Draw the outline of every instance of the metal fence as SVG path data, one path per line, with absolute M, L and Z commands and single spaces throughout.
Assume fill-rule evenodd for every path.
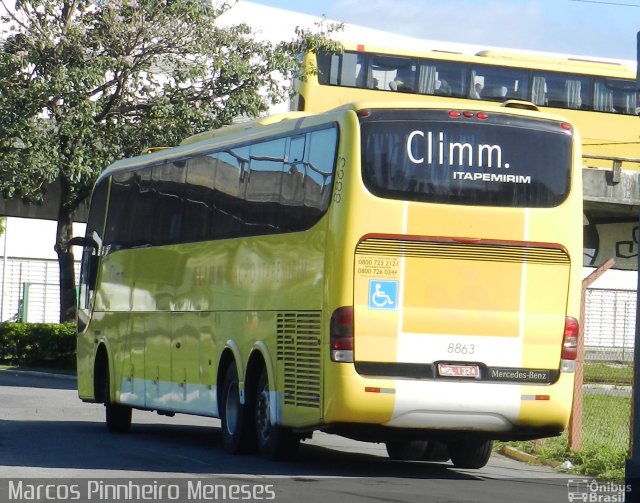
M 634 290 L 587 289 L 585 315 L 585 344 L 587 360 L 629 362 L 633 361 L 633 354 L 635 335 L 636 300 L 637 296 Z
M 575 450 L 586 450 L 592 452 L 605 452 L 613 459 L 624 460 L 628 448 L 630 423 L 632 368 L 634 353 L 637 294 L 635 290 L 588 289 L 586 293 L 584 326 L 585 348 L 584 379 L 583 392 L 579 397 L 575 396 L 573 414 L 581 414 L 578 436 L 569 432 L 569 447 Z M 572 444 L 577 438 L 581 439 L 576 444 Z M 618 471 L 623 466 L 617 466 Z
M 0 283 L 2 287 L 2 297 L 0 301 L 0 321 L 15 321 L 19 320 L 29 322 L 58 322 L 60 314 L 59 289 L 59 269 L 57 260 L 38 260 L 22 258 L 8 258 L 0 262 Z M 79 273 L 79 263 L 76 263 L 76 281 Z

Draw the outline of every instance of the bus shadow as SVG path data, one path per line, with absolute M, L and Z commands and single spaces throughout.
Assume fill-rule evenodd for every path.
M 228 454 L 222 448 L 219 427 L 161 424 L 135 424 L 129 434 L 110 434 L 103 423 L 76 421 L 12 421 L 0 420 L 0 474 L 3 467 L 36 467 L 48 469 L 63 469 L 86 470 L 91 477 L 108 476 L 112 470 L 120 471 L 165 473 L 169 476 L 192 474 L 198 476 L 236 476 L 290 477 L 304 479 L 339 477 L 442 479 L 456 479 L 475 480 L 475 476 L 455 471 L 451 465 L 421 462 L 401 462 L 368 453 L 346 452 L 319 445 L 302 444 L 298 452 L 291 460 L 279 462 L 267 460 L 254 455 L 236 456 Z

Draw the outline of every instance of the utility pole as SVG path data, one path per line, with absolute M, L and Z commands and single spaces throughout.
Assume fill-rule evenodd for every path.
M 639 501 L 640 493 L 640 383 L 640 347 L 640 250 L 638 256 L 638 278 L 636 312 L 636 325 L 634 351 L 632 399 L 630 431 L 630 456 L 626 463 L 625 472 L 625 477 L 626 483 L 631 491 L 627 499 L 629 501 Z M 637 65 L 636 90 L 640 92 L 640 30 L 637 34 Z M 640 113 L 640 108 L 636 108 L 636 112 Z

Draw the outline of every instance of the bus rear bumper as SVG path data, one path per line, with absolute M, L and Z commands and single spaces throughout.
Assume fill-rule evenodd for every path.
M 374 424 L 395 429 L 455 431 L 476 432 L 498 439 L 537 438 L 558 434 L 566 428 L 571 410 L 573 383 L 573 374 L 562 373 L 555 383 L 546 385 L 431 379 L 380 379 L 365 377 L 344 368 L 333 376 L 341 393 L 332 394 L 330 399 L 325 401 L 325 424 L 339 423 Z

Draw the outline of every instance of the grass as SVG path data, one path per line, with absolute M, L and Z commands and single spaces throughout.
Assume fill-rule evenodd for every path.
M 623 364 L 588 363 L 586 363 L 584 367 L 584 383 L 591 383 L 621 385 L 628 386 L 632 384 L 633 376 L 633 369 L 631 365 Z
M 628 451 L 629 435 L 629 424 L 631 399 L 626 397 L 590 394 L 584 394 L 584 403 L 582 447 L 579 452 L 571 451 L 568 446 L 568 434 L 566 430 L 561 436 L 541 440 L 521 442 L 511 442 L 506 444 L 536 456 L 541 460 L 561 463 L 568 460 L 575 466 L 569 472 L 608 480 L 624 480 L 624 469 Z

